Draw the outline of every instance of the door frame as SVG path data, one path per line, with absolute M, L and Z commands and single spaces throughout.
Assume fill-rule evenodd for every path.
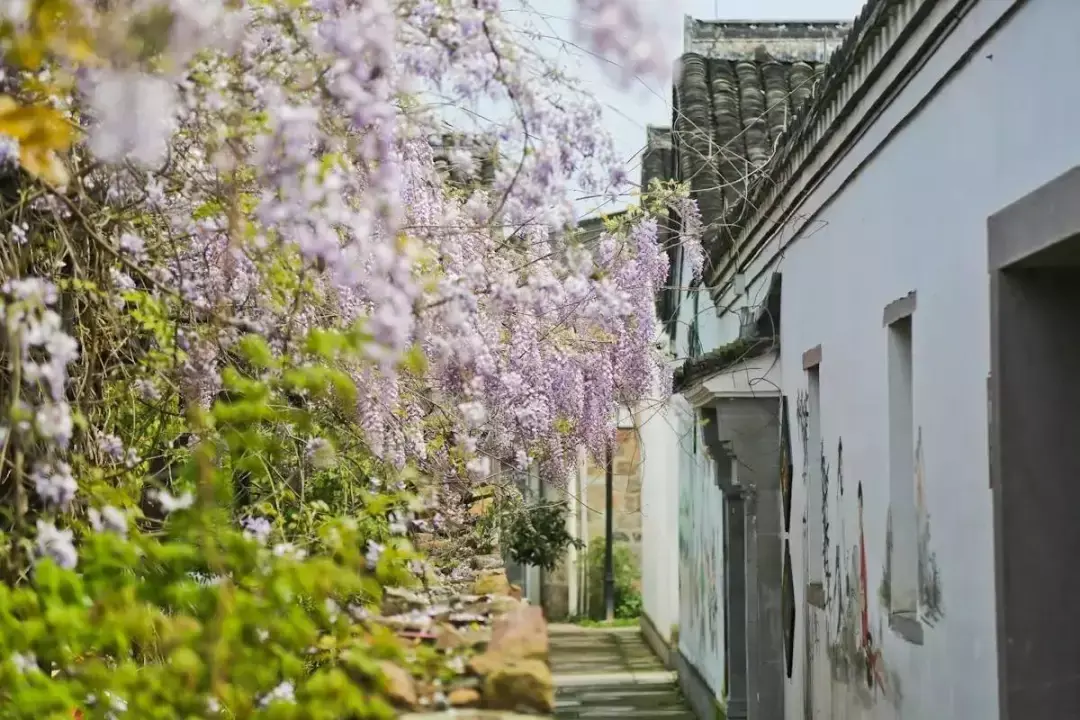
M 1008 431 L 1006 414 L 1017 402 L 1035 402 L 1039 400 L 1018 401 L 1024 394 L 1011 389 L 1007 360 L 1011 344 L 1001 335 L 1010 315 L 1018 306 L 1016 283 L 1010 280 L 1009 272 L 1042 264 L 1039 259 L 1061 250 L 1065 242 L 1080 236 L 1080 169 L 1078 165 L 989 217 L 987 223 L 987 237 L 990 307 L 990 375 L 988 379 L 989 480 L 992 491 L 999 711 L 1000 720 L 1022 720 L 1030 714 L 1021 706 L 1023 702 L 1011 685 L 1013 667 L 1030 668 L 1032 662 L 1051 666 L 1045 657 L 1020 656 L 1026 650 L 1011 639 L 1012 625 L 1028 614 L 1021 605 L 1024 600 L 1011 598 L 1007 581 L 1011 570 L 1024 564 L 1016 545 L 1025 528 L 1016 526 L 1022 519 L 1022 511 L 1017 510 L 1027 489 L 1010 485 L 1010 478 L 1023 472 L 1025 451 L 1016 434 Z

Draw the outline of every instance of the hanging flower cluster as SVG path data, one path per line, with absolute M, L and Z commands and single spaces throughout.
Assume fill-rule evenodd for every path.
M 531 466 L 556 481 L 565 477 L 582 445 L 600 454 L 612 437 L 614 409 L 663 390 L 666 371 L 654 348 L 656 293 L 669 274 L 654 215 L 639 209 L 595 238 L 574 231 L 574 193 L 616 198 L 629 188 L 596 102 L 525 52 L 494 0 L 24 0 L 0 7 L 0 320 L 0 487 L 12 489 L 16 507 L 0 572 L 17 575 L 20 551 L 46 576 L 55 568 L 101 573 L 105 556 L 166 526 L 211 534 L 210 508 L 225 486 L 234 503 L 226 550 L 247 555 L 227 569 L 209 567 L 211 553 L 185 556 L 208 567 L 177 569 L 175 594 L 154 602 L 182 604 L 241 573 L 272 574 L 277 563 L 304 563 L 303 533 L 340 557 L 342 537 L 358 536 L 358 568 L 383 575 L 410 529 L 433 526 L 397 506 L 372 511 L 368 525 L 319 534 L 333 512 L 350 515 L 373 495 L 398 496 L 403 481 L 357 490 L 352 481 L 365 474 L 417 472 L 460 488 L 485 481 L 500 465 Z M 580 1 L 581 12 L 599 23 L 589 40 L 635 74 L 660 72 L 661 64 L 632 1 Z M 126 559 L 167 575 L 179 561 L 148 541 Z M 257 707 L 299 702 L 302 694 L 289 679 L 259 691 Z M 685 222 L 688 256 L 700 258 L 700 222 Z M 672 193 L 661 200 L 692 221 L 694 204 Z M 461 116 L 485 118 L 467 131 L 449 125 Z M 176 455 L 189 460 L 183 473 L 171 464 Z M 360 582 L 342 572 L 334 582 Z

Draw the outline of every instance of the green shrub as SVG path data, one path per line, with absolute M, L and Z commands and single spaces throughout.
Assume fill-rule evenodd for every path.
M 550 572 L 554 570 L 565 557 L 567 550 L 571 547 L 583 548 L 585 544 L 570 535 L 566 527 L 567 503 L 543 501 L 517 507 L 508 513 L 504 519 L 506 548 L 515 562 L 538 567 Z
M 340 368 L 362 351 L 362 340 L 340 333 L 310 336 L 306 351 L 287 359 L 273 355 L 260 338 L 251 335 L 239 344 L 246 352 L 222 373 L 224 392 L 209 408 L 164 416 L 133 402 L 110 407 L 109 428 L 169 421 L 169 436 L 186 429 L 199 440 L 181 451 L 166 486 L 154 487 L 155 478 L 140 478 L 135 470 L 95 464 L 88 453 L 68 455 L 92 504 L 84 515 L 43 508 L 15 508 L 0 538 L 5 566 L 23 575 L 0 586 L 0 716 L 11 719 L 134 716 L 148 720 L 188 718 L 393 718 L 394 712 L 383 696 L 379 660 L 405 660 L 402 646 L 390 631 L 359 622 L 380 599 L 383 585 L 411 585 L 417 582 L 407 565 L 418 556 L 387 518 L 404 513 L 411 496 L 403 490 L 373 490 L 369 470 L 382 470 L 338 412 L 355 404 L 355 386 Z M 21 453 L 41 453 L 41 443 L 28 431 L 7 438 Z M 142 513 L 138 497 L 150 493 L 166 511 L 154 517 Z M 28 538 L 30 523 L 37 522 L 37 544 Z M 322 439 L 305 453 L 306 437 Z M 112 470 L 112 485 L 98 478 Z M 53 525 L 62 516 L 70 530 Z

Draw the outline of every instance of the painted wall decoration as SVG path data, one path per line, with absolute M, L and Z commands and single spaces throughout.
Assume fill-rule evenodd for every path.
M 919 621 L 931 628 L 944 617 L 944 610 L 941 580 L 936 554 L 932 551 L 931 540 L 930 515 L 926 506 L 924 460 L 922 432 L 921 426 L 917 432 L 917 440 L 915 454 L 915 481 L 917 532 L 917 559 L 918 565 Z M 892 560 L 894 549 L 891 509 L 886 515 L 885 549 L 881 583 L 879 589 L 879 599 L 886 612 L 891 605 Z
M 784 524 L 785 532 L 790 533 L 792 494 L 792 477 L 793 473 L 788 398 L 785 394 L 781 400 L 780 444 L 781 450 L 780 464 L 781 470 L 781 484 Z
M 796 417 L 799 430 L 800 444 L 802 459 L 802 471 L 801 475 L 804 488 L 808 486 L 810 464 L 809 463 L 809 395 L 805 390 L 801 390 L 797 393 L 796 404 Z M 804 507 L 803 524 L 807 522 L 807 512 L 810 506 L 808 498 Z
M 786 672 L 788 678 L 792 678 L 794 654 L 794 644 L 796 624 L 796 610 L 791 563 L 790 542 L 785 538 L 784 547 L 784 552 L 782 586 L 782 614 L 784 625 L 784 633 Z
M 807 512 L 820 512 L 824 530 L 823 549 L 825 602 L 823 610 L 807 606 L 806 696 L 807 718 L 850 717 L 883 702 L 898 710 L 902 698 L 898 673 L 888 668 L 882 646 L 888 606 L 877 602 L 869 589 L 869 549 L 866 542 L 867 522 L 864 511 L 863 482 L 849 483 L 845 477 L 844 446 L 842 438 L 837 438 L 834 455 L 823 451 L 821 461 L 821 497 L 807 498 Z M 825 675 L 820 675 L 813 670 L 820 665 Z
M 822 439 L 821 446 L 812 448 L 809 394 L 801 389 L 793 400 L 795 434 L 787 426 L 789 442 L 800 444 L 803 484 L 811 493 L 803 496 L 803 552 L 801 568 L 789 568 L 791 548 L 785 544 L 783 614 L 789 677 L 795 650 L 793 646 L 797 624 L 802 621 L 806 646 L 803 661 L 804 693 L 802 700 L 807 718 L 892 717 L 901 712 L 903 696 L 899 672 L 886 661 L 885 648 L 903 640 L 888 627 L 894 550 L 893 513 L 889 507 L 881 514 L 881 505 L 864 507 L 866 482 L 874 482 L 872 497 L 887 497 L 888 479 L 846 478 L 844 438 Z M 925 444 L 921 427 L 916 429 L 914 490 L 917 528 L 906 551 L 918 562 L 918 620 L 924 628 L 932 628 L 945 618 L 941 575 L 933 544 L 927 494 L 926 453 L 933 450 Z M 822 585 L 807 585 L 807 599 L 815 587 L 819 601 L 805 602 L 796 618 L 794 597 L 787 599 L 788 586 L 806 582 L 815 562 L 822 562 Z M 786 542 L 792 538 L 790 514 L 800 509 L 785 507 Z M 821 486 L 810 489 L 811 472 L 820 462 Z M 792 475 L 786 467 L 782 470 L 783 492 L 790 492 Z M 810 532 L 820 532 L 820 545 L 807 537 Z M 883 538 L 884 542 L 868 546 L 867 533 L 874 539 Z M 792 447 L 784 447 L 785 461 L 792 457 Z M 870 570 L 881 567 L 880 583 Z M 875 593 L 870 582 L 878 583 Z
M 843 584 L 844 588 L 843 598 L 837 602 L 839 615 L 837 624 L 830 629 L 829 660 L 832 668 L 833 680 L 851 689 L 855 698 L 861 705 L 870 707 L 879 696 L 897 706 L 901 699 L 899 679 L 896 673 L 888 671 L 880 644 L 883 631 L 883 612 L 872 613 L 868 585 L 867 556 L 862 482 L 856 485 L 858 530 L 857 540 L 845 555 L 848 562 Z M 876 616 L 876 626 L 871 620 Z
M 915 471 L 916 499 L 918 530 L 918 567 L 920 606 L 920 620 L 931 626 L 943 617 L 944 613 L 940 575 L 936 555 L 931 549 L 930 515 L 927 508 L 925 494 L 925 476 L 923 452 L 922 429 L 920 425 L 918 430 L 916 450 Z
M 721 603 L 724 596 L 723 577 L 723 544 L 724 516 L 723 497 L 712 478 L 712 465 L 707 456 L 699 451 L 696 455 L 687 454 L 685 470 L 680 473 L 679 494 L 679 544 L 680 620 L 679 647 L 684 656 L 702 675 L 716 694 L 723 692 L 725 671 L 724 652 L 724 620 Z

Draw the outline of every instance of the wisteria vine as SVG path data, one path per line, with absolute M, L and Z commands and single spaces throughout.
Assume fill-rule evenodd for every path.
M 460 490 L 487 480 L 497 467 L 537 468 L 550 479 L 563 479 L 583 446 L 599 454 L 612 437 L 614 408 L 663 392 L 670 380 L 655 347 L 655 294 L 668 277 L 668 255 L 659 243 L 658 223 L 670 208 L 683 218 L 680 241 L 698 271 L 703 257 L 695 206 L 674 188 L 655 188 L 650 207 L 636 208 L 595 239 L 574 231 L 573 192 L 616 197 L 630 188 L 596 103 L 524 49 L 496 0 L 19 0 L 0 6 L 0 314 L 4 368 L 0 388 L 0 478 L 14 510 L 3 520 L 13 549 L 4 556 L 6 579 L 24 577 L 44 560 L 67 570 L 79 569 L 81 530 L 122 543 L 134 527 L 206 504 L 211 488 L 163 480 L 169 453 L 184 453 L 200 478 L 212 464 L 199 448 L 211 437 L 240 459 L 229 469 L 239 497 L 258 431 L 228 430 L 258 411 L 289 419 L 274 448 L 296 444 L 294 496 L 306 503 L 306 475 L 418 473 Z M 649 38 L 635 0 L 579 0 L 587 40 L 631 75 L 662 73 L 662 52 Z M 238 533 L 276 558 L 304 559 L 295 534 L 270 496 L 265 512 L 243 504 Z M 331 440 L 270 402 L 268 392 L 293 408 L 318 408 Z M 374 572 L 391 540 L 369 536 L 361 563 Z M 468 133 L 448 127 L 447 107 L 482 120 Z M 329 481 L 325 505 L 342 512 L 356 504 Z M 392 513 L 384 518 L 388 538 L 404 535 L 408 519 Z M 329 385 L 349 399 L 343 404 L 320 395 Z

